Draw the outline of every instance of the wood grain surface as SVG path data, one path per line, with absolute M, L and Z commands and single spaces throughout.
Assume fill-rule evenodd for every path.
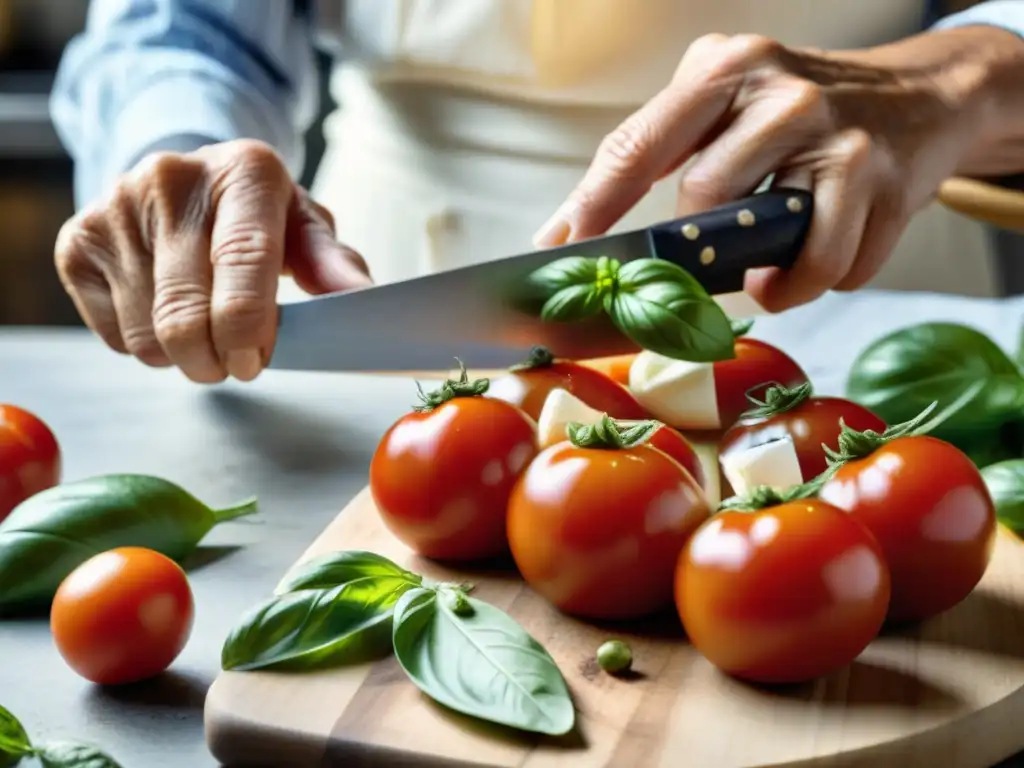
M 369 549 L 434 578 L 471 578 L 477 585 L 476 595 L 508 611 L 550 651 L 568 681 L 579 711 L 576 733 L 561 739 L 535 737 L 477 723 L 437 706 L 408 681 L 394 659 L 302 675 L 267 672 L 223 672 L 210 688 L 204 712 L 208 745 L 214 755 L 226 765 L 467 767 L 580 768 L 734 768 L 760 766 L 869 766 L 873 768 L 987 768 L 1024 747 L 1024 543 L 1001 530 L 991 567 L 975 593 L 953 610 L 926 623 L 878 638 L 851 667 L 813 684 L 772 690 L 754 688 L 720 674 L 688 645 L 673 615 L 640 627 L 596 627 L 563 616 L 531 592 L 510 572 L 467 573 L 448 570 L 414 555 L 384 529 L 367 489 L 346 507 L 299 561 L 338 549 Z M 625 681 L 599 672 L 592 657 L 600 643 L 612 636 L 627 638 L 634 650 L 636 676 Z

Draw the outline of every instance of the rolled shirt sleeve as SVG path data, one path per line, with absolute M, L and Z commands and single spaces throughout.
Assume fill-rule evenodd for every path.
M 1024 0 L 989 0 L 977 4 L 960 12 L 952 14 L 941 19 L 934 25 L 932 29 L 947 29 L 959 27 L 981 25 L 998 27 L 1018 35 L 1024 38 Z
M 300 175 L 304 161 L 303 136 L 315 118 L 317 107 L 317 78 L 309 19 L 287 0 L 92 0 L 85 30 L 70 43 L 62 58 L 51 97 L 51 115 L 62 142 L 75 162 L 75 199 L 79 208 L 108 191 L 118 177 L 149 152 L 161 149 L 189 151 L 205 144 L 249 137 L 267 142 L 281 152 L 294 176 Z

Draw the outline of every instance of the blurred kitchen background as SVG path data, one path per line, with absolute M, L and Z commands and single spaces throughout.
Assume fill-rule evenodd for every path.
M 72 213 L 72 167 L 59 142 L 48 117 L 48 94 L 64 44 L 84 26 L 88 0 L 0 0 L 0 324 L 79 324 L 78 316 L 60 285 L 52 264 L 52 244 L 61 225 Z M 982 296 L 1024 293 L 1024 237 L 992 231 L 934 206 L 917 217 L 892 260 L 874 284 L 880 287 L 948 292 Z M 309 175 L 321 153 L 319 124 L 310 132 Z

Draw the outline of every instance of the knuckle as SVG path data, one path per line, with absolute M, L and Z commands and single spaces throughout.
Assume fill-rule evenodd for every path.
M 153 327 L 156 340 L 165 348 L 178 350 L 205 344 L 209 337 L 209 300 L 201 287 L 182 282 L 166 282 L 156 288 L 152 313 Z
M 734 56 L 745 61 L 770 59 L 780 53 L 783 48 L 782 44 L 776 40 L 763 35 L 746 33 L 733 36 L 729 42 L 730 47 Z
M 839 141 L 839 149 L 841 162 L 843 166 L 850 170 L 860 170 L 869 163 L 874 153 L 874 140 L 870 133 L 861 128 L 852 128 L 843 132 Z
M 800 79 L 795 81 L 788 86 L 788 112 L 794 116 L 805 116 L 819 114 L 825 103 L 825 93 L 820 85 L 812 81 Z
M 59 231 L 54 252 L 55 263 L 59 276 L 68 283 L 74 285 L 113 264 L 116 256 L 108 231 L 108 224 L 105 214 L 99 210 L 90 210 L 68 220 Z
M 679 185 L 680 191 L 685 193 L 688 199 L 701 203 L 708 202 L 713 205 L 718 201 L 729 198 L 731 192 L 728 182 L 720 176 L 705 172 L 696 167 L 683 175 L 680 179 Z
M 161 366 L 167 364 L 168 360 L 163 348 L 156 337 L 152 328 L 125 328 L 121 329 L 121 335 L 126 351 L 148 365 L 155 366 Z
M 290 177 L 282 159 L 274 148 L 263 142 L 245 139 L 233 143 L 230 155 L 235 167 L 260 176 L 265 179 L 282 183 L 290 183 Z
M 232 292 L 219 299 L 212 308 L 213 324 L 217 329 L 217 337 L 233 348 L 259 346 L 271 315 L 267 300 L 250 292 Z
M 634 113 L 614 130 L 603 138 L 600 145 L 599 154 L 607 171 L 619 177 L 637 176 L 644 175 L 644 162 L 657 142 L 656 131 L 651 121 L 641 113 Z
M 257 224 L 249 223 L 228 224 L 220 233 L 217 240 L 211 247 L 211 260 L 214 265 L 232 267 L 260 266 L 267 262 L 277 245 L 274 239 L 267 230 Z

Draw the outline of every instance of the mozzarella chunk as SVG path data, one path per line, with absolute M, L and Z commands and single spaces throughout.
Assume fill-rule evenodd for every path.
M 542 448 L 567 440 L 566 428 L 569 423 L 576 422 L 587 424 L 597 423 L 602 418 L 602 413 L 592 408 L 565 389 L 555 388 L 548 394 L 538 419 L 537 430 L 538 445 Z
M 716 397 L 713 364 L 677 360 L 645 350 L 638 354 L 630 369 L 629 388 L 640 404 L 655 418 L 671 426 L 683 429 L 717 429 L 721 427 Z
M 723 472 L 736 495 L 745 495 L 758 486 L 767 486 L 779 491 L 803 483 L 803 479 L 795 446 L 791 438 L 787 436 L 768 443 L 722 457 L 721 462 Z

